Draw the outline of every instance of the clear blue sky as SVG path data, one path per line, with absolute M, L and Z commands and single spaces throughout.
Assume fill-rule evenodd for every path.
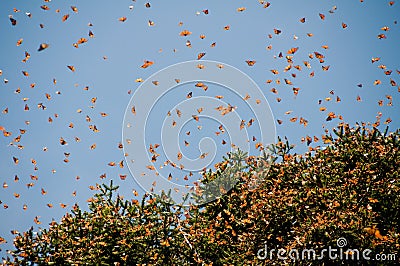
M 143 1 L 125 1 L 0 1 L 0 31 L 2 42 L 0 53 L 0 112 L 8 108 L 8 113 L 0 113 L 0 125 L 13 134 L 9 137 L 0 136 L 0 183 L 8 183 L 8 188 L 0 187 L 0 235 L 9 242 L 0 246 L 2 257 L 11 246 L 11 230 L 25 231 L 33 224 L 34 216 L 40 216 L 41 227 L 46 227 L 52 218 L 58 220 L 76 202 L 83 206 L 93 193 L 88 186 L 111 180 L 122 186 L 120 192 L 130 198 L 135 184 L 126 167 L 120 168 L 117 164 L 125 158 L 118 145 L 121 141 L 123 115 L 132 94 L 138 87 L 137 78 L 145 79 L 157 71 L 176 63 L 196 59 L 199 53 L 206 52 L 203 59 L 219 61 L 234 66 L 248 75 L 259 85 L 270 105 L 275 118 L 284 121 L 281 125 L 277 124 L 277 136 L 287 136 L 298 152 L 305 152 L 306 146 L 299 141 L 305 135 L 321 137 L 324 126 L 329 129 L 338 124 L 339 120 L 325 121 L 329 112 L 342 115 L 345 122 L 353 124 L 357 121 L 374 122 L 378 113 L 382 113 L 381 124 L 390 117 L 390 130 L 399 129 L 399 60 L 398 45 L 400 41 L 399 26 L 400 2 L 390 6 L 388 1 L 288 1 L 272 1 L 267 9 L 257 1 L 152 1 L 148 9 Z M 190 146 L 183 148 L 187 157 L 198 157 L 197 139 L 210 135 L 220 147 L 215 163 L 227 149 L 221 146 L 221 137 L 214 136 L 218 123 L 203 121 L 204 131 L 190 136 Z M 300 47 L 293 57 L 294 65 L 300 65 L 302 70 L 283 71 L 288 64 L 285 58 L 278 58 L 280 51 L 284 56 L 291 47 Z M 177 97 L 175 103 L 167 101 L 157 109 L 163 114 L 154 117 L 154 124 L 160 123 L 169 109 L 181 101 Z M 308 55 L 315 52 L 323 53 L 325 62 L 320 64 L 316 58 L 310 59 Z M 19 129 L 26 129 L 19 143 L 9 144 L 20 134 Z M 77 48 L 73 46 L 82 36 L 89 40 Z M 153 65 L 145 69 L 140 67 L 144 60 L 154 61 Z M 47 43 L 51 46 L 42 52 L 36 51 L 41 43 Z M 178 35 L 184 28 L 193 33 L 185 37 Z M 308 127 L 299 124 L 300 116 L 308 120 Z M 198 124 L 187 124 L 188 130 L 195 132 Z M 15 27 L 11 25 L 9 14 L 18 21 Z M 88 125 L 96 125 L 100 132 L 94 133 Z M 245 60 L 256 60 L 255 66 L 248 66 Z M 67 141 L 69 145 L 60 146 L 60 136 Z M 300 88 L 298 95 L 294 98 L 293 87 Z M 64 163 L 65 153 L 70 153 L 68 163 Z M 379 57 L 380 61 L 371 64 L 372 57 Z M 284 78 L 291 80 L 293 85 L 285 85 Z M 61 17 L 69 13 L 69 18 L 63 23 Z M 306 67 L 302 61 L 310 61 L 311 69 Z M 210 89 L 211 97 L 221 91 Z M 37 103 L 43 103 L 45 110 L 38 109 Z M 25 51 L 31 55 L 24 64 Z M 68 70 L 67 65 L 74 65 L 75 72 Z M 377 39 L 378 34 L 385 34 L 386 39 Z M 94 38 L 88 38 L 89 29 L 94 33 Z M 321 65 L 330 66 L 328 71 L 323 71 Z M 279 75 L 272 74 L 271 69 L 279 70 Z M 391 86 L 390 79 L 397 82 L 398 86 Z M 18 165 L 14 164 L 13 157 L 20 159 Z M 108 162 L 117 162 L 115 167 L 108 166 Z M 202 92 L 195 92 L 194 96 L 207 95 Z M 43 10 L 40 5 L 47 5 L 50 10 Z M 125 22 L 118 21 L 119 17 L 127 17 Z M 24 39 L 20 46 L 15 45 L 19 39 Z M 288 120 L 294 117 L 299 117 L 295 123 Z M 247 8 L 242 13 L 236 10 L 241 7 Z M 186 40 L 190 40 L 192 48 L 186 46 Z M 36 160 L 38 169 L 32 164 L 31 159 Z M 28 189 L 26 184 L 31 182 L 35 185 Z M 391 75 L 384 75 L 386 70 L 392 70 Z M 29 106 L 30 111 L 24 111 L 25 103 Z M 150 143 L 157 143 L 157 133 L 154 138 Z M 80 137 L 81 142 L 75 142 L 74 136 Z M 374 85 L 374 80 L 380 80 L 382 84 Z M 41 188 L 48 192 L 45 196 L 41 194 Z M 119 175 L 128 175 L 124 182 Z M 60 203 L 69 205 L 64 209 L 60 207 Z M 76 14 L 70 6 L 79 8 Z M 389 27 L 388 32 L 380 29 L 385 26 Z M 278 35 L 274 33 L 274 28 L 282 32 Z M 27 71 L 30 76 L 24 76 L 21 71 Z M 390 94 L 393 106 L 388 106 Z M 230 103 L 229 95 L 222 99 Z M 54 204 L 54 208 L 47 208 L 48 203 Z M 25 149 L 18 149 L 17 144 L 23 145 Z M 305 24 L 298 21 L 305 16 Z M 96 142 L 96 150 L 89 149 Z M 31 176 L 37 176 L 39 180 L 31 180 Z M 279 94 L 270 92 L 275 87 Z M 51 95 L 50 101 L 46 97 L 46 92 Z M 319 111 L 320 107 L 326 107 L 326 111 Z M 377 105 L 379 100 L 383 100 L 382 106 Z M 20 180 L 14 183 L 15 174 Z M 106 117 L 101 116 L 101 112 L 108 113 Z M 319 13 L 326 15 L 323 21 Z M 314 70 L 315 77 L 308 76 Z M 378 65 L 387 66 L 385 71 Z M 335 102 L 338 95 L 342 101 Z M 274 81 L 269 84 L 265 82 L 270 79 Z M 99 179 L 105 172 L 107 177 Z M 208 9 L 208 15 L 201 11 Z M 150 19 L 155 26 L 149 26 Z M 230 30 L 223 30 L 229 24 Z M 50 116 L 54 122 L 47 122 Z M 72 121 L 74 128 L 68 128 Z M 25 203 L 28 210 L 22 210 Z M 90 101 L 97 97 L 95 104 Z M 15 13 L 13 7 L 21 11 Z

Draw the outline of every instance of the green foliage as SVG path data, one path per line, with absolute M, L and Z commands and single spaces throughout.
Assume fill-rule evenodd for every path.
M 263 155 L 256 158 L 240 152 L 231 155 L 216 166 L 216 171 L 204 172 L 204 184 L 222 175 L 236 177 L 239 182 L 235 187 L 223 196 L 204 206 L 173 206 L 157 196 L 145 195 L 142 200 L 123 200 L 117 193 L 118 187 L 103 185 L 98 192 L 90 201 L 90 212 L 82 211 L 76 204 L 70 214 L 64 216 L 59 223 L 53 221 L 48 228 L 35 233 L 31 229 L 18 235 L 14 241 L 15 249 L 6 263 L 24 265 L 32 262 L 41 265 L 48 264 L 133 265 L 137 264 L 164 265 L 236 265 L 283 264 L 276 256 L 260 261 L 256 253 L 267 244 L 269 248 L 299 249 L 312 248 L 318 250 L 329 246 L 336 247 L 336 240 L 342 236 L 348 240 L 347 248 L 371 249 L 373 253 L 397 253 L 400 248 L 400 182 L 399 177 L 400 155 L 399 131 L 389 134 L 359 126 L 352 128 L 344 124 L 333 131 L 334 136 L 325 136 L 326 142 L 332 142 L 324 148 L 317 148 L 302 155 L 290 154 L 291 147 L 288 142 L 280 141 L 271 148 L 274 152 L 274 158 Z M 322 261 L 296 261 L 297 264 L 317 265 L 342 263 L 331 261 L 327 257 Z M 378 265 L 377 261 L 362 261 L 362 264 Z M 252 180 L 258 180 L 257 186 L 251 186 Z M 400 255 L 396 254 L 397 264 Z

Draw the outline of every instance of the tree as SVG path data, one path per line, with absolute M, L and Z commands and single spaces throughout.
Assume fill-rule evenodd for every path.
M 58 222 L 53 221 L 48 228 L 35 233 L 32 228 L 16 236 L 14 240 L 15 249 L 6 260 L 6 264 L 73 265 L 89 264 L 104 265 L 130 265 L 139 264 L 162 265 L 223 265 L 282 264 L 275 251 L 264 258 L 256 256 L 267 246 L 269 250 L 282 248 L 288 251 L 295 248 L 299 251 L 314 249 L 320 255 L 321 250 L 329 246 L 337 247 L 337 239 L 343 238 L 348 242 L 343 251 L 350 256 L 346 249 L 373 250 L 370 255 L 379 253 L 394 254 L 400 250 L 400 182 L 399 177 L 400 155 L 399 130 L 390 134 L 362 126 L 350 127 L 344 123 L 323 138 L 327 146 L 314 148 L 302 155 L 292 154 L 290 144 L 281 140 L 271 148 L 274 152 L 272 161 L 262 157 L 248 156 L 242 153 L 232 154 L 222 162 L 216 165 L 216 170 L 204 172 L 204 184 L 226 173 L 235 174 L 239 181 L 232 190 L 211 203 L 201 206 L 191 206 L 173 205 L 154 195 L 146 194 L 141 201 L 122 199 L 117 193 L 118 187 L 103 184 L 96 195 L 90 200 L 89 211 L 82 211 L 78 205 Z M 352 263 L 344 260 L 332 260 L 326 256 L 320 260 L 298 260 L 297 264 L 318 265 L 323 264 Z M 258 186 L 253 189 L 248 181 L 258 179 Z M 361 261 L 362 264 L 378 265 L 378 261 Z M 394 264 L 399 262 L 399 254 L 396 255 Z M 295 263 L 287 259 L 285 263 Z

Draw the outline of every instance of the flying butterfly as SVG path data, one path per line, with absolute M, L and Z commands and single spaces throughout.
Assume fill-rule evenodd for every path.
M 143 66 L 142 64 L 141 68 L 147 68 L 152 65 L 154 64 L 154 62 L 146 60 L 145 59 Z
M 203 53 L 199 53 L 197 57 L 198 61 L 199 60 L 204 57 L 206 53 L 202 52 Z
M 12 25 L 15 26 L 16 26 L 17 22 L 17 20 L 16 20 L 11 16 L 9 16 L 9 18 L 11 22 Z
M 253 65 L 257 62 L 254 60 L 247 60 L 245 61 L 248 65 L 249 66 L 255 66 Z
M 42 51 L 48 48 L 49 46 L 50 45 L 46 43 L 42 43 L 42 45 L 41 43 L 38 49 L 38 51 Z
M 292 48 L 287 51 L 287 54 L 293 54 L 297 52 L 299 48 L 300 47 L 294 47 L 296 48 Z
M 182 36 L 187 36 L 192 34 L 193 33 L 187 30 L 182 30 L 184 31 L 181 31 L 179 35 Z
M 62 18 L 63 23 L 64 22 L 68 19 L 70 15 L 68 14 L 64 15 Z

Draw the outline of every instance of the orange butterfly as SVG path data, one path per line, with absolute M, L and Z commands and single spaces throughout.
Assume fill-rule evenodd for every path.
M 296 51 L 300 48 L 297 47 L 296 48 L 292 48 L 287 51 L 287 54 L 294 54 L 296 52 L 298 52 Z
M 187 30 L 184 30 L 180 32 L 180 36 L 187 36 L 192 34 L 193 33 Z
M 63 23 L 64 22 L 69 18 L 69 14 L 64 15 L 62 18 Z
M 82 44 L 87 42 L 88 40 L 85 38 L 80 38 L 77 42 L 78 44 Z
M 141 68 L 146 68 L 154 64 L 154 62 L 146 60 L 145 59 L 143 66 L 142 64 Z
M 330 67 L 330 65 L 326 66 L 322 66 L 322 70 L 324 71 L 328 71 Z
M 40 44 L 40 45 L 38 49 L 38 51 L 42 51 L 49 47 L 49 45 L 45 43 L 44 43 Z
M 11 15 L 9 18 L 11 22 L 12 25 L 15 26 L 16 26 L 17 22 L 17 20 L 15 20 Z
M 257 62 L 254 60 L 246 60 L 246 62 L 248 65 L 249 66 L 255 66 L 253 65 Z
M 206 53 L 202 52 L 203 53 L 199 53 L 197 57 L 198 61 L 199 60 L 204 57 Z

